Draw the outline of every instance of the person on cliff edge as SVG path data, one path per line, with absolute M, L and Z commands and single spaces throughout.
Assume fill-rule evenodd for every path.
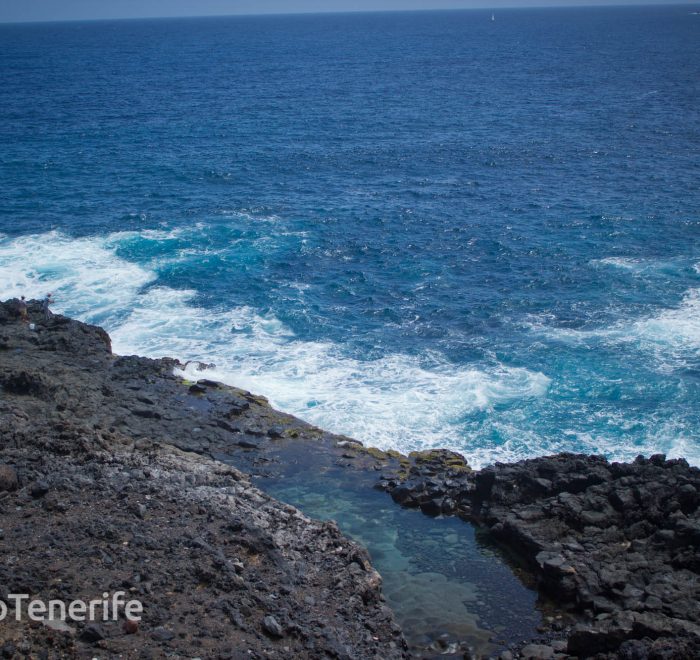
M 20 319 L 23 323 L 27 323 L 29 319 L 28 318 L 28 308 L 25 296 L 21 296 L 18 306 L 18 308 Z
M 52 297 L 52 293 L 50 291 L 45 297 L 42 302 L 42 309 L 44 313 L 45 319 L 47 321 L 51 318 L 52 314 L 51 310 L 50 310 L 49 306 L 55 302 Z

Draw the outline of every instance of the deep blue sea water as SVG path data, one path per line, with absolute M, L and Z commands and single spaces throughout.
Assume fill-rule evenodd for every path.
M 685 6 L 647 8 L 515 10 L 479 11 L 0 25 L 0 296 L 56 294 L 56 309 L 107 327 L 119 352 L 204 360 L 218 365 L 211 375 L 267 395 L 278 406 L 329 429 L 387 448 L 450 447 L 464 452 L 475 465 L 565 450 L 594 452 L 625 459 L 658 451 L 700 462 L 700 20 Z

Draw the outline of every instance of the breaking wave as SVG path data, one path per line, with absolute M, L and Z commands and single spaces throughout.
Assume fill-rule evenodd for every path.
M 158 267 L 169 260 L 156 248 L 145 263 L 134 263 L 117 255 L 117 251 L 130 249 L 137 238 L 155 243 L 183 240 L 182 230 L 137 232 L 122 232 L 100 237 L 73 238 L 57 232 L 0 239 L 0 297 L 24 296 L 38 298 L 51 291 L 57 299 L 55 310 L 104 327 L 111 333 L 115 353 L 209 361 L 217 365 L 206 375 L 266 395 L 274 405 L 331 431 L 348 434 L 376 447 L 409 450 L 439 446 L 465 449 L 461 421 L 470 414 L 545 396 L 551 380 L 541 373 L 494 363 L 480 368 L 461 368 L 442 359 L 439 354 L 418 357 L 404 354 L 390 354 L 378 359 L 362 361 L 344 354 L 343 347 L 331 341 L 303 341 L 274 316 L 245 306 L 228 309 L 206 309 L 195 305 L 196 292 L 160 285 Z M 482 449 L 472 462 L 479 464 L 503 456 L 504 448 Z

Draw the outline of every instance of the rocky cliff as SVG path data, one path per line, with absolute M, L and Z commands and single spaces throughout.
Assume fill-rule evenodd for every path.
M 279 657 L 406 658 L 406 643 L 381 595 L 381 581 L 364 550 L 343 536 L 334 524 L 312 521 L 294 508 L 270 498 L 252 485 L 246 473 L 260 474 L 305 451 L 329 465 L 370 472 L 399 505 L 418 508 L 428 515 L 458 515 L 478 526 L 521 561 L 538 589 L 573 620 L 503 653 L 502 658 L 694 658 L 700 656 L 700 472 L 683 461 L 641 457 L 630 464 L 610 463 L 603 458 L 565 454 L 472 471 L 463 456 L 440 450 L 406 455 L 369 449 L 351 439 L 334 435 L 273 409 L 263 397 L 202 378 L 191 382 L 177 375 L 177 360 L 113 356 L 105 331 L 58 315 L 44 320 L 37 303 L 29 304 L 30 324 L 21 322 L 15 300 L 0 305 L 0 599 L 15 592 L 70 601 L 121 589 L 144 602 L 144 618 L 136 629 L 119 621 L 95 625 L 16 622 L 9 616 L 1 624 L 2 657 L 121 657 Z M 215 460 L 224 456 L 238 468 Z
M 0 305 L 0 595 L 9 605 L 8 594 L 28 594 L 43 600 L 90 600 L 121 589 L 144 604 L 144 616 L 136 628 L 123 619 L 94 624 L 16 621 L 12 609 L 0 624 L 1 657 L 250 658 L 404 658 L 404 640 L 381 596 L 381 580 L 363 549 L 342 535 L 334 524 L 315 521 L 253 487 L 244 473 L 202 455 L 210 437 L 224 441 L 239 411 L 260 408 L 256 434 L 268 415 L 281 419 L 254 396 L 234 390 L 213 388 L 227 416 L 204 429 L 195 425 L 206 405 L 197 388 L 172 375 L 173 361 L 155 361 L 111 355 L 109 337 L 100 329 L 57 316 L 45 322 L 36 303 L 29 306 L 34 329 L 18 320 L 13 303 Z

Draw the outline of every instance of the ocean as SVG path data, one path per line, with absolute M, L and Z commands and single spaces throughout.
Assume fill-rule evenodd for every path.
M 55 310 L 106 327 L 118 352 L 213 362 L 207 375 L 268 396 L 274 405 L 329 430 L 344 433 L 381 448 L 412 450 L 444 446 L 462 452 L 474 466 L 565 451 L 601 453 L 614 460 L 661 452 L 700 464 L 700 17 L 681 6 L 504 10 L 464 11 L 285 16 L 0 25 L 0 297 L 56 295 Z

